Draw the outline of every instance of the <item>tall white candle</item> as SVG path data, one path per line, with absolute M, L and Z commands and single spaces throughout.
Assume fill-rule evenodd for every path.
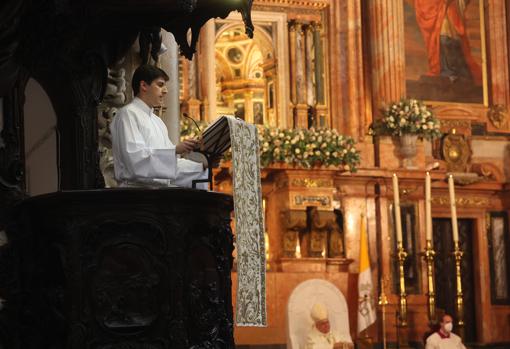
M 456 211 L 455 196 L 454 185 L 453 176 L 449 175 L 448 179 L 449 193 L 450 198 L 451 216 L 452 224 L 453 240 L 455 243 L 459 241 L 458 234 L 457 216 Z
M 402 236 L 401 215 L 400 208 L 399 191 L 398 178 L 396 174 L 393 174 L 393 184 L 394 204 L 395 224 L 396 228 L 397 240 L 398 243 L 402 243 Z
M 426 240 L 432 242 L 433 238 L 432 232 L 432 228 L 431 205 L 431 178 L 429 172 L 426 173 L 425 190 L 425 207 L 426 219 L 425 223 L 426 233 Z

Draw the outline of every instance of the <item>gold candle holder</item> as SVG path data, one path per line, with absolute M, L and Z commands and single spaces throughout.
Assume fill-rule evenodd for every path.
M 382 322 L 382 327 L 383 345 L 383 349 L 387 349 L 386 325 L 386 313 L 385 309 L 388 304 L 389 303 L 386 295 L 384 290 L 386 284 L 384 279 L 381 279 L 381 289 L 378 304 L 381 308 Z
M 463 293 L 462 287 L 461 264 L 462 258 L 464 253 L 461 251 L 460 246 L 458 241 L 454 241 L 454 250 L 453 254 L 455 259 L 456 275 L 456 290 L 457 288 L 456 301 L 457 325 L 459 333 L 464 338 L 464 316 Z
M 427 268 L 428 291 L 427 296 L 427 303 L 428 311 L 429 323 L 435 323 L 436 321 L 435 293 L 435 285 L 434 264 L 435 252 L 433 249 L 432 241 L 427 239 L 426 244 L 426 248 L 424 252 L 423 251 L 423 256 L 426 262 Z
M 404 263 L 408 254 L 404 249 L 401 240 L 397 245 L 397 258 L 399 266 L 399 296 L 400 318 L 400 322 L 399 327 L 407 327 L 407 297 L 405 285 Z

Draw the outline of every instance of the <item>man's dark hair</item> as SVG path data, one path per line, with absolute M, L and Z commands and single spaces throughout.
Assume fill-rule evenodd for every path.
M 138 67 L 135 71 L 133 75 L 132 82 L 132 87 L 134 95 L 137 96 L 139 93 L 140 85 L 141 81 L 145 81 L 149 85 L 155 80 L 162 77 L 165 81 L 169 81 L 169 76 L 161 69 L 157 67 L 147 64 L 145 64 Z

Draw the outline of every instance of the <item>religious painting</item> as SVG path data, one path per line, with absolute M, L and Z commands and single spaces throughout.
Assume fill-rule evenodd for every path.
M 418 230 L 417 221 L 417 207 L 415 203 L 409 203 L 401 203 L 400 207 L 401 213 L 402 235 L 402 240 L 404 249 L 407 254 L 407 257 L 404 263 L 404 273 L 406 281 L 406 294 L 420 294 L 420 279 L 418 274 L 419 252 L 418 242 L 416 239 Z M 391 226 L 393 246 L 393 256 L 395 256 L 392 260 L 393 288 L 395 293 L 398 293 L 399 289 L 399 272 L 397 256 L 397 248 L 396 227 L 394 223 L 394 206 L 391 205 L 389 213 Z
M 254 118 L 253 123 L 256 124 L 260 124 L 260 125 L 264 124 L 264 117 L 263 112 L 264 114 L 264 109 L 263 102 L 259 101 L 253 103 L 253 117 Z
M 406 89 L 408 97 L 431 101 L 484 104 L 488 103 L 486 79 L 484 13 L 482 0 L 404 0 L 405 60 Z
M 490 266 L 491 270 L 491 296 L 493 304 L 510 304 L 510 253 L 508 224 L 508 220 L 506 212 L 491 212 L 488 217 L 489 221 L 489 229 L 488 233 Z

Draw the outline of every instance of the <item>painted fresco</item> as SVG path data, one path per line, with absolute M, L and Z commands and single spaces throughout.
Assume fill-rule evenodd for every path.
M 484 93 L 485 83 L 483 61 L 484 51 L 482 38 L 484 34 L 482 30 L 483 23 L 479 0 L 404 0 L 406 79 L 407 96 L 419 99 L 433 101 L 468 103 L 485 103 Z

